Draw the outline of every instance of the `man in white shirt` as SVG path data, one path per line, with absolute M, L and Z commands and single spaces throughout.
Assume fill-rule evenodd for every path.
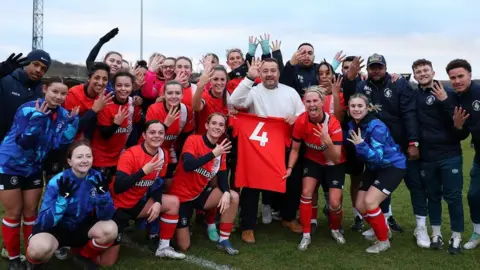
M 284 118 L 290 125 L 294 124 L 297 116 L 304 112 L 305 108 L 300 97 L 295 89 L 283 84 L 279 83 L 280 74 L 277 61 L 274 59 L 265 59 L 262 61 L 253 59 L 249 69 L 247 75 L 234 91 L 230 97 L 229 102 L 232 106 L 248 109 L 249 113 L 264 117 L 275 117 Z M 284 202 L 281 210 L 282 220 L 282 224 L 286 227 L 297 233 L 302 233 L 302 227 L 295 219 L 299 203 L 301 190 L 301 169 L 297 165 L 297 173 L 293 173 L 287 180 L 287 190 L 284 196 Z M 242 232 L 242 240 L 247 243 L 255 243 L 254 230 L 257 218 L 258 206 L 258 202 L 260 190 L 248 188 L 243 188 L 240 201 L 241 212 L 240 212 Z M 263 213 L 263 223 L 271 223 L 271 209 L 269 205 L 263 205 Z M 269 197 L 265 202 L 271 201 L 274 197 L 273 192 L 263 191 L 262 197 Z M 261 76 L 262 83 L 254 86 L 254 80 Z

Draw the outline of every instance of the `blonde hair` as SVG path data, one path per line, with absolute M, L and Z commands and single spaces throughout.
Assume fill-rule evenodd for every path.
M 305 92 L 305 96 L 308 93 L 317 93 L 322 101 L 324 101 L 326 95 L 327 89 L 324 88 L 318 85 L 314 85 L 316 86 L 311 86 L 307 88 L 304 89 Z
M 244 56 L 242 51 L 240 50 L 242 49 L 237 48 L 233 48 L 231 49 L 227 49 L 226 52 L 226 57 L 228 61 L 228 59 L 230 54 L 236 52 L 240 54 L 243 60 L 244 58 Z
M 367 96 L 361 93 L 357 93 L 353 95 L 352 95 L 349 100 L 349 104 L 354 98 L 359 98 L 363 100 L 365 103 L 367 107 L 369 112 L 375 112 L 377 113 L 381 111 L 382 110 L 382 106 L 373 104 L 370 102 Z

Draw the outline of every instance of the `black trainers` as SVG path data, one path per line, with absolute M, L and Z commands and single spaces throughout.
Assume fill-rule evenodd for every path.
M 364 228 L 364 223 L 363 219 L 357 216 L 356 215 L 354 222 L 351 226 L 351 230 L 357 232 L 362 232 Z
M 78 254 L 74 256 L 73 257 L 73 261 L 76 265 L 80 267 L 80 269 L 87 270 L 96 270 L 100 268 L 94 263 L 94 262 L 89 259 Z
M 15 258 L 17 259 L 9 260 L 8 266 L 8 270 L 23 270 L 27 269 L 25 264 L 19 259 L 21 258 Z
M 48 269 L 46 264 L 45 263 L 39 264 L 31 264 L 31 263 L 27 261 L 26 264 L 26 269 L 29 270 L 46 270 Z
M 397 223 L 396 219 L 392 216 L 391 215 L 388 219 L 388 224 L 391 230 L 395 232 L 404 232 L 404 229 Z
M 443 244 L 443 240 L 442 236 L 437 235 L 433 235 L 431 238 L 430 248 L 433 249 L 438 250 L 442 248 Z
M 460 254 L 461 252 L 461 245 L 462 239 L 460 238 L 453 238 L 453 237 L 449 240 L 449 244 L 448 253 L 449 253 L 453 255 Z

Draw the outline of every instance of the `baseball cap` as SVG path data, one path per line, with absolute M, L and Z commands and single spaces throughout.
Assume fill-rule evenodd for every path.
M 386 61 L 383 55 L 377 54 L 375 53 L 368 58 L 367 62 L 367 66 L 369 66 L 373 64 L 380 64 L 386 66 Z

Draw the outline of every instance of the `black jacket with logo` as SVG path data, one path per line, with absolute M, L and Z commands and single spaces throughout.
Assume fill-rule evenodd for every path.
M 457 156 L 461 156 L 462 152 L 460 143 L 461 139 L 453 126 L 453 114 L 456 95 L 452 89 L 445 88 L 448 98 L 443 101 L 438 100 L 432 93 L 432 89 L 428 88 L 424 89 L 419 87 L 416 91 L 417 93 L 417 114 L 419 123 L 420 137 L 420 158 L 424 161 L 429 162 L 441 160 Z
M 408 142 L 419 142 L 420 137 L 419 132 L 417 116 L 416 99 L 416 93 L 405 78 L 400 78 L 393 84 L 391 80 L 391 76 L 387 73 L 382 84 L 378 85 L 374 84 L 371 80 L 359 81 L 357 80 L 351 81 L 346 78 L 343 91 L 348 93 L 350 97 L 354 92 L 366 95 L 369 99 L 371 104 L 377 106 L 376 117 L 385 123 L 389 129 L 392 136 L 397 144 L 404 150 L 408 147 Z

